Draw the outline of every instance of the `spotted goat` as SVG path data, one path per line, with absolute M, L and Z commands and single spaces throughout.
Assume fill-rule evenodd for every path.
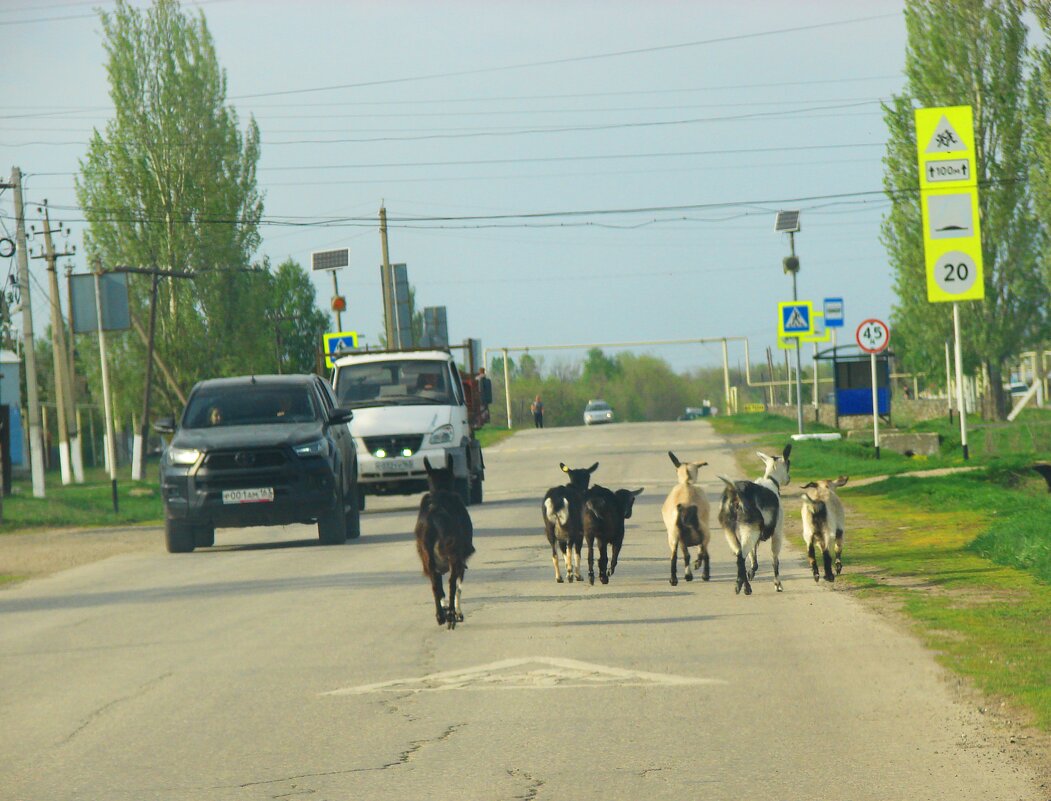
M 726 486 L 722 495 L 719 516 L 727 541 L 737 559 L 738 573 L 735 590 L 739 594 L 743 589 L 746 595 L 751 595 L 750 579 L 755 577 L 758 544 L 769 540 L 771 544 L 775 589 L 779 592 L 784 591 L 779 572 L 779 555 L 784 541 L 784 516 L 779 489 L 790 482 L 790 461 L 791 443 L 785 447 L 781 456 L 771 456 L 757 451 L 765 466 L 764 475 L 754 481 L 733 481 L 723 476 L 719 476 Z M 751 563 L 747 571 L 745 565 L 746 554 Z
M 464 620 L 461 604 L 461 592 L 468 559 L 475 551 L 473 544 L 473 525 L 469 514 L 456 488 L 451 462 L 444 468 L 433 468 L 425 456 L 424 461 L 429 490 L 422 498 L 415 528 L 416 543 L 424 574 L 431 582 L 438 625 L 446 625 L 450 629 Z M 445 598 L 442 575 L 449 574 L 448 602 L 442 602 Z
M 696 484 L 699 469 L 708 463 L 702 461 L 682 462 L 669 450 L 668 455 L 676 470 L 678 482 L 669 493 L 662 506 L 661 514 L 667 533 L 671 557 L 670 572 L 670 584 L 675 587 L 678 583 L 677 572 L 677 555 L 681 548 L 684 567 L 684 579 L 689 582 L 693 580 L 693 569 L 700 569 L 702 580 L 708 581 L 710 577 L 710 558 L 709 554 L 710 532 L 710 506 L 703 492 Z M 689 547 L 698 547 L 696 560 L 691 568 Z
M 819 570 L 816 558 L 816 551 L 821 550 L 824 570 L 824 579 L 832 583 L 843 568 L 841 559 L 845 524 L 845 512 L 841 501 L 834 489 L 843 486 L 849 481 L 849 476 L 841 476 L 836 479 L 811 482 L 803 486 L 801 514 L 804 540 L 807 546 L 807 556 L 816 583 L 820 581 Z M 832 553 L 833 549 L 835 553 L 835 575 L 833 575 Z
M 554 487 L 548 490 L 542 503 L 542 516 L 545 528 L 545 533 L 550 545 L 556 582 L 563 583 L 559 562 L 559 550 L 564 558 L 568 582 L 581 581 L 580 560 L 583 538 L 583 510 L 591 476 L 600 465 L 597 461 L 591 467 L 572 469 L 560 462 L 559 468 L 570 477 L 566 485 Z

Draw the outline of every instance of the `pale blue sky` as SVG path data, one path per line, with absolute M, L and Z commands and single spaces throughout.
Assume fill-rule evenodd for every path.
M 902 87 L 904 31 L 900 2 L 471 2 L 261 2 L 214 0 L 202 4 L 227 76 L 229 97 L 243 119 L 254 113 L 263 139 L 259 177 L 268 219 L 344 222 L 306 227 L 264 225 L 262 251 L 276 263 L 291 255 L 307 267 L 311 250 L 350 246 L 352 266 L 338 277 L 350 306 L 343 323 L 375 340 L 381 328 L 379 205 L 389 210 L 391 261 L 406 262 L 420 305 L 447 305 L 451 338 L 480 337 L 485 346 L 748 336 L 756 362 L 776 335 L 776 303 L 791 299 L 791 279 L 780 270 L 789 240 L 772 229 L 777 208 L 801 209 L 799 297 L 845 299 L 844 342 L 865 317 L 888 317 L 893 300 L 890 270 L 879 237 L 884 129 L 878 103 Z M 89 12 L 98 2 L 3 0 L 0 5 L 5 91 L 0 117 L 0 174 L 18 164 L 28 176 L 27 200 L 75 207 L 72 176 L 93 126 L 103 127 L 110 108 L 99 25 Z M 680 369 L 719 362 L 720 349 L 648 348 Z M 42 292 L 34 285 L 37 327 L 47 325 Z M 321 304 L 327 309 L 332 280 L 317 280 Z M 624 212 L 526 218 L 509 215 L 617 211 Z M 11 215 L 11 192 L 0 195 L 0 214 Z M 68 222 L 83 219 L 77 210 L 54 215 Z M 545 356 L 548 363 L 575 358 L 565 353 Z M 83 223 L 70 222 L 77 243 Z M 31 267 L 44 285 L 41 261 Z M 447 218 L 400 222 L 404 217 Z

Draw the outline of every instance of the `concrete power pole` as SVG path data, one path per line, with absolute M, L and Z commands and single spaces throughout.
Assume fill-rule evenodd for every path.
M 22 175 L 19 167 L 12 167 L 11 182 L 14 188 L 14 199 L 16 219 L 16 231 L 21 309 L 23 321 L 23 345 L 25 357 L 30 454 L 34 498 L 45 498 L 44 455 L 33 334 L 32 312 L 24 210 L 22 194 Z
M 44 214 L 44 230 L 45 254 L 41 257 L 46 259 L 49 280 L 54 378 L 56 393 L 56 409 L 60 442 L 59 447 L 61 475 L 63 485 L 71 484 L 71 451 L 75 449 L 71 442 L 75 437 L 79 446 L 79 436 L 75 419 L 71 418 L 70 390 L 71 382 L 67 374 L 68 361 L 66 357 L 66 348 L 56 263 L 58 257 L 72 255 L 71 253 L 56 254 L 54 246 L 49 215 L 45 201 Z M 83 483 L 82 466 L 78 483 Z
M 386 209 L 382 204 L 379 212 L 380 220 L 380 228 L 382 255 L 383 260 L 382 267 L 382 279 L 386 348 L 393 348 L 395 343 L 394 320 L 394 290 L 388 248 Z

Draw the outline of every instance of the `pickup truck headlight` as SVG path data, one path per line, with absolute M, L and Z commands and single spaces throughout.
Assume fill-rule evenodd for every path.
M 446 424 L 434 430 L 431 435 L 429 441 L 432 444 L 446 444 L 452 442 L 454 433 L 452 424 Z
M 195 449 L 173 447 L 169 447 L 167 451 L 167 457 L 170 465 L 192 465 L 197 461 L 201 454 L 199 450 Z
M 297 455 L 302 457 L 323 456 L 328 456 L 328 441 L 321 437 L 320 439 L 294 446 L 293 450 Z

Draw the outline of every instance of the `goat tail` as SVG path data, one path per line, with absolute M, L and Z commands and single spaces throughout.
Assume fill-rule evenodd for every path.
M 732 493 L 737 494 L 737 488 L 735 482 L 728 478 L 722 475 L 718 475 L 718 477 L 727 487 Z

